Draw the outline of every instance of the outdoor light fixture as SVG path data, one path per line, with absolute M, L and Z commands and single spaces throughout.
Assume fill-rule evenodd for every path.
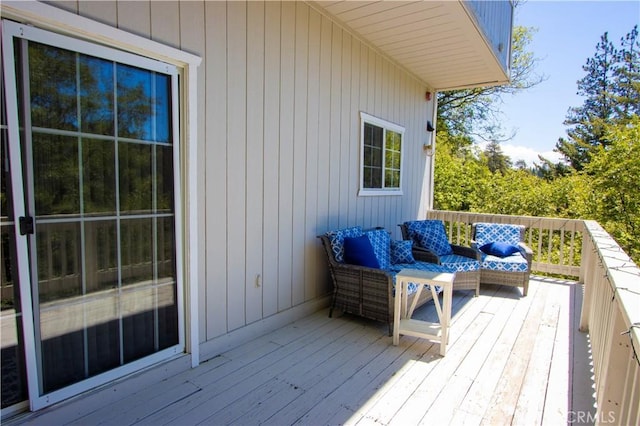
M 429 132 L 433 132 L 435 130 L 431 122 L 432 121 L 427 121 L 427 125 L 426 130 Z

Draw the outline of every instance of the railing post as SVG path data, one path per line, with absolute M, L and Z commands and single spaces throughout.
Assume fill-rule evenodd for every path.
M 595 265 L 597 261 L 594 249 L 591 245 L 592 239 L 590 232 L 585 224 L 582 234 L 583 235 L 580 272 L 580 282 L 583 284 L 584 292 L 579 328 L 580 332 L 588 332 L 589 328 L 589 320 L 594 282 Z

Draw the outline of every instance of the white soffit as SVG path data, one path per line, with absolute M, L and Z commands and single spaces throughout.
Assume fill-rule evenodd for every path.
M 489 86 L 508 82 L 508 77 L 493 52 L 490 46 L 461 2 L 457 0 L 441 1 L 388 1 L 316 1 L 311 3 L 408 71 L 424 82 L 431 88 L 438 91 L 477 86 Z

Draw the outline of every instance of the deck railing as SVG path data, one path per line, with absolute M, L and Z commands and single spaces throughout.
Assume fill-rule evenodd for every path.
M 469 245 L 471 237 L 471 224 L 479 222 L 520 224 L 526 227 L 525 243 L 534 251 L 532 267 L 534 272 L 550 273 L 576 277 L 580 277 L 580 262 L 582 250 L 584 225 L 584 220 L 523 216 L 516 216 L 433 210 L 427 212 L 427 218 L 443 220 L 448 231 L 450 242 L 454 244 Z
M 444 211 L 429 211 L 426 218 L 443 220 L 446 224 L 451 242 L 464 244 L 470 240 L 471 224 L 475 222 L 488 222 L 521 224 L 527 227 L 527 244 L 533 249 L 536 260 L 532 267 L 534 271 L 556 273 L 579 277 L 579 281 L 584 285 L 584 297 L 581 315 L 580 330 L 589 333 L 591 346 L 597 408 L 596 414 L 571 412 L 568 417 L 568 423 L 620 424 L 640 424 L 640 314 L 640 269 L 605 230 L 596 221 L 591 221 L 484 214 Z

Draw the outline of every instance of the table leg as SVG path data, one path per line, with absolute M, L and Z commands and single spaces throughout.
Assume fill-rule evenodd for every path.
M 399 334 L 401 311 L 402 307 L 403 289 L 403 284 L 399 279 L 396 283 L 394 303 L 394 313 L 393 336 L 393 345 L 399 345 Z
M 451 317 L 452 303 L 452 283 L 448 283 L 445 287 L 443 293 L 443 315 L 441 319 L 441 330 L 440 353 L 443 356 L 445 356 L 447 346 L 449 342 L 449 330 Z

